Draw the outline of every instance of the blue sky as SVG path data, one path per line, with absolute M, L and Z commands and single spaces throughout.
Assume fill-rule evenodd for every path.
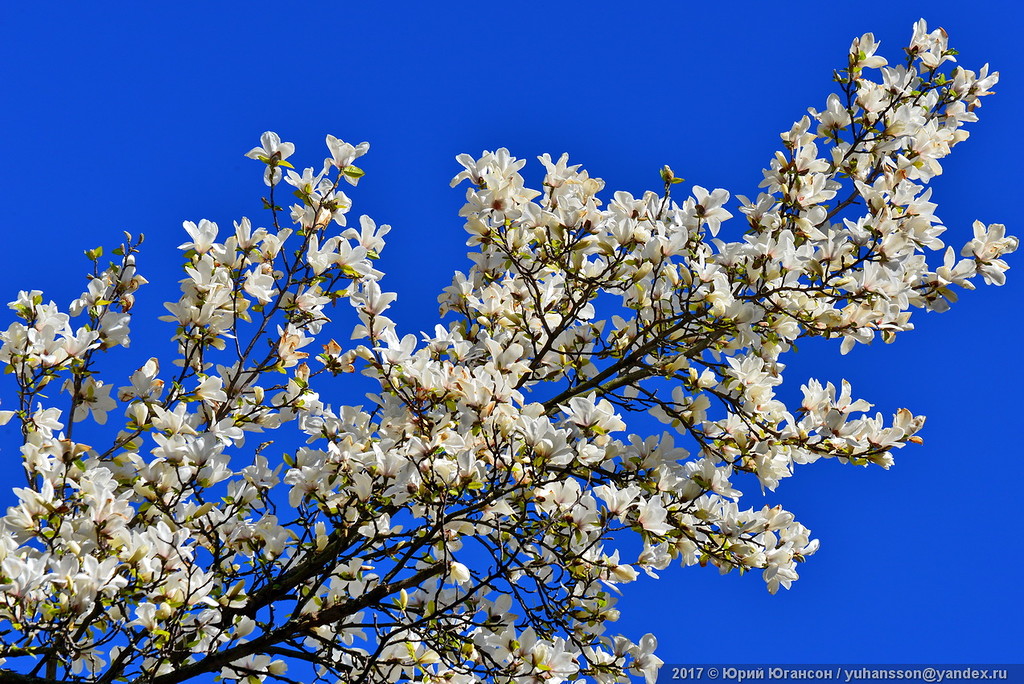
M 401 332 L 433 328 L 437 294 L 467 262 L 459 212 L 465 189 L 449 189 L 457 153 L 504 147 L 532 161 L 538 154 L 566 152 L 615 190 L 657 189 L 659 168 L 666 163 L 689 182 L 752 196 L 783 131 L 808 108 L 823 106 L 852 37 L 873 30 L 891 61 L 899 58 L 917 17 L 947 29 L 962 65 L 975 69 L 988 61 L 1004 75 L 965 143 L 945 162 L 946 173 L 933 184 L 949 244 L 961 245 L 976 217 L 1022 236 L 1020 112 L 1024 104 L 1024 66 L 1017 34 L 1024 12 L 1007 2 L 966 3 L 941 1 L 859 7 L 845 3 L 616 3 L 305 3 L 233 2 L 9 4 L 0 28 L 5 106 L 0 108 L 7 172 L 0 189 L 5 241 L 0 292 L 7 302 L 21 289 L 39 288 L 65 306 L 84 283 L 86 247 L 117 244 L 123 229 L 148 236 L 140 266 L 152 283 L 140 295 L 133 338 L 140 348 L 125 355 L 125 374 L 172 334 L 169 326 L 152 322 L 177 291 L 175 246 L 186 240 L 180 222 L 208 218 L 225 225 L 245 214 L 258 218 L 262 167 L 242 156 L 268 128 L 297 145 L 296 164 L 319 165 L 325 133 L 373 146 L 361 164 L 368 174 L 351 195 L 355 210 L 394 226 L 380 266 L 399 298 L 394 308 Z M 652 630 L 666 662 L 1008 663 L 1020 660 L 1023 550 L 1017 534 L 1024 469 L 1020 447 L 1024 270 L 1024 252 L 1011 256 L 1007 286 L 968 292 L 949 314 L 916 314 L 917 329 L 889 345 L 864 346 L 841 358 L 835 345 L 810 345 L 786 359 L 789 397 L 807 377 L 852 381 L 855 392 L 889 414 L 902 405 L 928 416 L 923 445 L 901 451 L 890 472 L 820 463 L 803 469 L 769 498 L 795 512 L 823 543 L 791 591 L 769 596 L 757 576 L 719 576 L 711 569 L 674 570 L 625 588 L 620 629 L 635 637 Z M 20 469 L 9 436 L 0 436 L 0 468 L 14 476 Z

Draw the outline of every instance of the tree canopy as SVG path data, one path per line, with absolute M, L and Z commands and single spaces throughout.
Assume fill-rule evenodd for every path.
M 837 340 L 841 351 L 909 330 L 914 309 L 945 311 L 956 298 L 954 287 L 1004 283 L 1005 255 L 1018 247 L 1000 224 L 978 224 L 960 250 L 945 246 L 928 185 L 998 77 L 957 67 L 945 34 L 920 21 L 902 63 L 890 67 L 870 33 L 854 40 L 834 94 L 785 133 L 755 198 L 739 196 L 739 229 L 725 189 L 690 188 L 666 165 L 657 191 L 605 193 L 604 182 L 562 157 L 540 156 L 545 175 L 539 189 L 527 188 L 521 161 L 505 149 L 458 157 L 471 264 L 439 297 L 441 318 L 432 332 L 402 335 L 386 313 L 395 298 L 380 267 L 389 227 L 362 216 L 350 226 L 351 193 L 364 173 L 355 162 L 370 149 L 329 136 L 323 167 L 295 170 L 295 146 L 269 131 L 246 156 L 263 165 L 265 215 L 225 230 L 212 221 L 186 222 L 181 297 L 167 306 L 175 347 L 172 362 L 155 356 L 124 380 L 100 373 L 102 355 L 128 346 L 134 298 L 146 281 L 135 266 L 142 239 L 128 234 L 109 262 L 96 247 L 87 288 L 65 313 L 38 290 L 22 291 L 10 306 L 17 318 L 0 336 L 0 358 L 18 389 L 0 418 L 21 428 L 24 480 L 0 527 L 0 681 L 174 684 L 210 674 L 231 681 L 451 682 L 655 679 L 660 663 L 653 634 L 636 640 L 605 632 L 616 620 L 616 587 L 677 563 L 759 573 L 772 593 L 798 579 L 797 566 L 818 549 L 810 531 L 781 507 L 742 508 L 740 483 L 773 489 L 799 466 L 829 457 L 852 465 L 890 467 L 893 450 L 915 441 L 925 419 L 903 408 L 887 420 L 843 384 L 807 382 L 798 407 L 779 400 L 784 354 L 805 338 Z M 331 395 L 332 378 L 354 373 L 375 383 L 366 405 Z M 661 435 L 630 434 L 627 419 L 646 411 L 668 426 Z

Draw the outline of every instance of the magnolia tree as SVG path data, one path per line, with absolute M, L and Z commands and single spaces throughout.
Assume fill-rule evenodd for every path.
M 471 264 L 440 296 L 442 322 L 429 334 L 401 336 L 387 313 L 394 298 L 376 266 L 389 229 L 364 216 L 349 227 L 350 199 L 341 189 L 364 175 L 354 162 L 369 149 L 328 136 L 323 169 L 292 170 L 293 146 L 269 131 L 247 156 L 264 164 L 264 228 L 243 217 L 228 231 L 209 221 L 187 222 L 181 298 L 167 306 L 177 348 L 173 364 L 153 358 L 127 377 L 100 379 L 99 357 L 128 343 L 133 296 L 145 280 L 135 268 L 140 239 L 129 237 L 105 268 L 96 249 L 87 290 L 64 312 L 37 291 L 23 291 L 10 306 L 18 319 L 3 332 L 1 358 L 18 389 L 3 418 L 20 428 L 25 479 L 0 525 L 0 681 L 174 684 L 195 678 L 249 682 L 534 681 L 655 679 L 660 663 L 652 634 L 636 640 L 605 632 L 617 617 L 615 587 L 677 563 L 760 573 L 772 593 L 797 579 L 796 566 L 818 548 L 806 528 L 780 507 L 743 508 L 735 483 L 744 476 L 772 490 L 798 466 L 823 458 L 889 467 L 892 450 L 914 441 L 924 419 L 902 408 L 888 421 L 843 386 L 808 381 L 797 407 L 778 400 L 783 355 L 800 338 L 839 339 L 842 350 L 909 330 L 912 309 L 943 310 L 978 279 L 1002 285 L 1006 254 L 1018 246 L 1001 225 L 974 224 L 973 236 L 959 251 L 945 246 L 927 187 L 998 76 L 957 67 L 943 30 L 931 31 L 918 22 L 904 63 L 888 67 L 871 33 L 854 40 L 835 93 L 786 132 L 755 199 L 739 198 L 745 226 L 734 242 L 717 239 L 730 194 L 695 186 L 687 198 L 673 194 L 680 180 L 665 166 L 659 191 L 597 199 L 605 184 L 562 158 L 540 157 L 546 173 L 540 190 L 528 189 L 508 150 L 460 156 Z M 340 405 L 326 388 L 331 376 L 359 372 L 375 384 L 367 406 Z M 628 434 L 625 416 L 649 411 L 672 430 L 659 436 Z M 353 329 L 331 322 L 351 306 L 359 320 Z

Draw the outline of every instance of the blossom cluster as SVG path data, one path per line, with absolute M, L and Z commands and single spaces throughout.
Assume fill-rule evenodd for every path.
M 30 674 L 103 683 L 125 678 L 172 684 L 211 672 L 229 681 L 295 681 L 307 667 L 318 681 L 557 682 L 587 678 L 603 684 L 657 676 L 656 638 L 609 634 L 619 586 L 677 563 L 760 573 L 770 592 L 789 587 L 819 542 L 782 506 L 741 507 L 742 480 L 772 491 L 799 466 L 823 458 L 888 468 L 893 450 L 915 441 L 925 419 L 903 408 L 887 419 L 842 383 L 806 382 L 799 407 L 781 401 L 782 355 L 805 337 L 836 339 L 841 350 L 910 330 L 913 309 L 943 311 L 977 280 L 1002 285 L 1007 255 L 1018 246 L 1001 225 L 978 224 L 961 250 L 946 246 L 928 186 L 998 77 L 956 67 L 943 30 L 930 31 L 918 22 L 904 64 L 889 66 L 870 33 L 854 41 L 836 93 L 785 132 L 755 199 L 739 197 L 743 227 L 734 230 L 729 192 L 695 186 L 685 198 L 672 195 L 682 181 L 665 166 L 660 191 L 600 198 L 605 183 L 574 164 L 544 154 L 541 189 L 527 188 L 521 161 L 504 149 L 460 158 L 471 265 L 440 295 L 442 321 L 429 333 L 402 335 L 388 313 L 395 298 L 377 267 L 390 228 L 364 216 L 349 226 L 350 199 L 341 185 L 356 186 L 365 172 L 354 163 L 370 149 L 329 136 L 322 168 L 293 168 L 294 146 L 269 131 L 247 156 L 263 165 L 267 225 L 242 217 L 229 231 L 209 220 L 184 223 L 182 296 L 166 306 L 177 350 L 171 363 L 154 356 L 121 383 L 98 380 L 100 354 L 128 344 L 134 293 L 147 281 L 135 271 L 139 241 L 129 236 L 105 270 L 96 249 L 88 290 L 64 312 L 37 291 L 22 292 L 11 306 L 18 319 L 0 336 L 0 357 L 17 384 L 19 404 L 0 418 L 20 425 L 25 484 L 0 522 L 0 659 Z M 327 403 L 333 377 L 359 372 L 375 385 L 368 408 Z M 641 410 L 669 426 L 661 436 L 630 435 L 627 420 Z M 103 448 L 82 443 L 75 425 L 117 423 Z M 286 188 L 297 202 L 277 206 Z

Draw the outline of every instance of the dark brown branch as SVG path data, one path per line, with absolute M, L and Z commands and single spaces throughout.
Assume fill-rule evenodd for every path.
M 249 641 L 210 655 L 198 661 L 149 680 L 136 680 L 137 684 L 176 684 L 205 673 L 215 672 L 235 661 L 251 655 L 265 652 L 268 648 L 310 631 L 316 627 L 335 623 L 359 612 L 379 602 L 386 597 L 402 590 L 411 588 L 445 571 L 447 566 L 443 563 L 438 563 L 398 582 L 378 586 L 357 599 L 331 607 L 302 619 L 291 620 L 280 627 Z M 29 682 L 25 684 L 44 684 L 44 682 Z

